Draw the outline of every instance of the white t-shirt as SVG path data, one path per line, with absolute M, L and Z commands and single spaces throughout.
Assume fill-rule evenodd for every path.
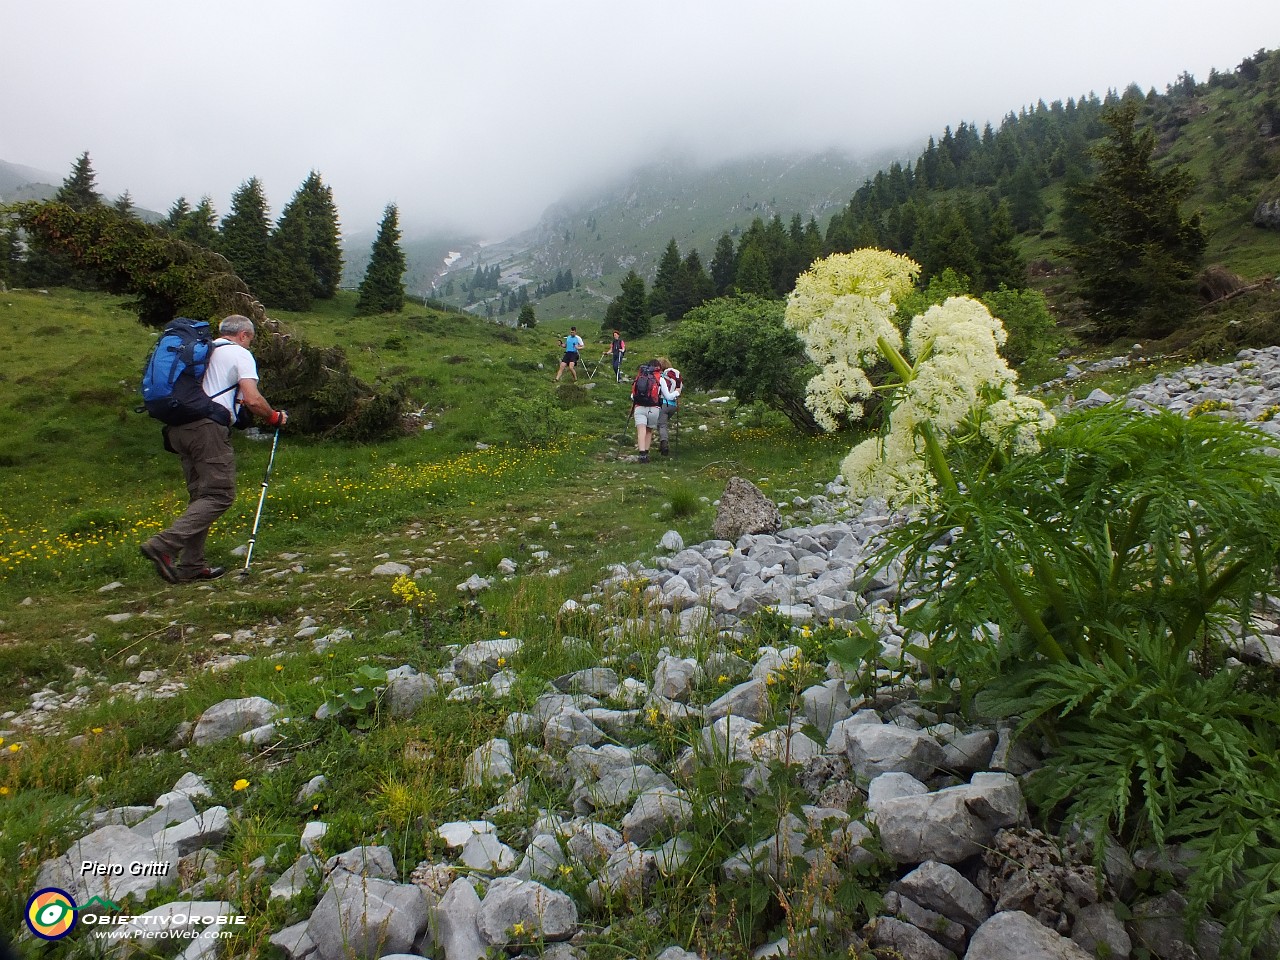
M 230 411 L 233 423 L 238 412 L 239 404 L 238 383 L 243 379 L 259 380 L 255 358 L 247 349 L 235 342 L 219 338 L 208 365 L 203 382 L 205 392 Z

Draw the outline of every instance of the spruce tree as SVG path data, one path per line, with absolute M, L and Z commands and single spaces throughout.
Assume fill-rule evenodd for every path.
M 648 332 L 650 314 L 643 279 L 632 269 L 622 280 L 620 293 L 610 304 L 606 311 L 603 329 L 608 330 L 617 329 L 626 337 L 638 337 Z
M 673 237 L 669 242 L 659 262 L 648 301 L 650 316 L 665 314 L 671 319 L 679 319 L 672 315 L 673 307 L 677 308 L 674 300 L 682 266 L 682 262 L 676 241 Z
M 710 271 L 710 276 L 715 296 L 723 296 L 729 294 L 732 290 L 736 272 L 736 260 L 734 244 L 728 232 L 724 232 L 719 238 L 713 254 Z
M 72 170 L 53 198 L 54 202 L 63 203 L 79 213 L 102 205 L 102 197 L 95 191 L 96 175 L 93 170 L 89 155 L 87 151 L 75 161 Z
M 1099 340 L 1168 335 L 1196 308 L 1196 278 L 1206 244 L 1198 214 L 1184 219 L 1179 208 L 1191 189 L 1190 177 L 1178 166 L 1156 171 L 1152 160 L 1156 139 L 1153 129 L 1136 130 L 1138 103 L 1128 98 L 1102 116 L 1109 133 L 1095 150 L 1096 172 L 1094 179 L 1080 186 L 1075 200 L 1088 225 L 1086 238 L 1065 251 L 1076 270 L 1081 295 L 1091 309 Z
M 668 315 L 669 319 L 676 320 L 682 319 L 687 313 L 713 296 L 711 280 L 703 266 L 698 251 L 693 249 L 682 263 Z
M 171 228 L 176 236 L 188 242 L 209 249 L 215 249 L 218 243 L 217 216 L 210 199 L 207 195 L 202 197 L 198 206 L 193 209 L 189 209 L 181 217 L 178 223 Z M 169 218 L 174 216 L 172 210 Z M 183 198 L 182 203 L 187 203 Z
M 74 259 L 41 236 L 30 238 L 22 275 L 23 283 L 33 286 L 66 286 L 83 289 L 92 289 L 97 285 L 92 273 L 76 265 Z M 53 197 L 52 203 L 62 204 L 79 213 L 104 208 L 102 197 L 95 191 L 96 177 L 86 151 L 75 161 L 69 174 Z
M 318 172 L 312 170 L 299 189 L 299 197 L 304 200 L 303 210 L 307 225 L 306 259 L 312 278 L 312 295 L 319 299 L 331 299 L 336 295 L 342 271 L 341 233 L 337 210 L 330 187 L 324 184 Z
M 260 181 L 255 176 L 241 185 L 231 198 L 231 210 L 222 222 L 217 250 L 231 263 L 234 271 L 246 284 L 255 297 L 261 298 L 271 283 L 273 273 L 269 243 L 270 229 L 266 198 Z
M 1013 290 L 1020 290 L 1027 285 L 1027 263 L 1018 248 L 1007 202 L 1002 201 L 990 209 L 982 245 L 982 290 L 993 291 L 1003 287 Z
M 182 224 L 191 211 L 191 207 L 184 195 L 175 200 L 170 208 L 164 221 L 164 226 L 171 230 L 176 231 Z
M 764 254 L 755 242 L 748 242 L 741 250 L 734 282 L 734 289 L 738 295 L 754 295 L 771 299 L 773 292 L 768 263 Z
M 269 245 L 272 273 L 264 291 L 259 295 L 265 300 L 269 299 L 276 308 L 298 311 L 308 310 L 312 302 L 314 281 L 307 258 L 309 226 L 299 191 L 285 207 L 275 228 L 269 236 Z
M 399 244 L 398 210 L 396 204 L 392 203 L 387 206 L 371 251 L 371 259 L 359 288 L 359 296 L 356 308 L 356 315 L 399 312 L 403 308 L 405 300 L 403 282 L 406 260 Z
M 112 204 L 113 209 L 122 216 L 130 217 L 135 215 L 135 206 L 130 192 L 126 189 Z
M 939 276 L 947 267 L 974 282 L 981 280 L 981 268 L 978 249 L 969 225 L 957 205 L 948 203 L 934 213 L 932 228 L 927 231 L 924 255 L 920 259 L 925 277 Z
M 23 271 L 22 250 L 19 240 L 17 225 L 11 224 L 0 233 L 0 284 L 16 284 L 20 283 Z
M 270 239 L 273 271 L 269 295 L 282 309 L 308 310 L 314 298 L 331 298 L 336 292 L 341 270 L 341 256 L 337 215 L 330 190 L 313 170 L 284 208 Z

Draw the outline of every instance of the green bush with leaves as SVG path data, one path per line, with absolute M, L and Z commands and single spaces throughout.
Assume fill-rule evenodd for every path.
M 1000 318 L 1008 334 L 1008 339 L 1001 349 L 1001 354 L 1019 371 L 1020 379 L 1025 383 L 1037 383 L 1055 376 L 1062 365 L 1055 363 L 1057 351 L 1064 345 L 1066 338 L 1057 328 L 1043 294 L 1033 290 L 1013 290 L 1002 286 L 999 290 L 988 292 L 981 299 L 993 315 Z
M 732 390 L 739 403 L 749 404 L 757 401 L 784 414 L 797 428 L 806 433 L 818 433 L 817 423 L 805 403 L 805 385 L 815 369 L 810 365 L 799 338 L 783 324 L 784 304 L 747 295 L 712 300 L 688 312 L 675 330 L 671 354 L 687 380 L 704 388 L 715 387 Z
M 562 435 L 571 425 L 571 415 L 565 410 L 550 402 L 511 396 L 498 401 L 495 407 L 497 418 L 509 436 L 519 444 L 545 444 Z

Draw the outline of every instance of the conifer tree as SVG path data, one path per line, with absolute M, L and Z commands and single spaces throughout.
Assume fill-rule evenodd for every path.
M 102 197 L 95 191 L 96 175 L 93 170 L 89 155 L 86 150 L 75 162 L 71 172 L 54 196 L 54 202 L 63 203 L 79 213 L 102 205 Z
M 712 297 L 711 280 L 703 266 L 698 252 L 694 248 L 682 262 L 668 315 L 668 319 L 677 320 L 682 319 L 688 312 Z
M 606 311 L 603 330 L 618 329 L 624 336 L 631 337 L 641 336 L 648 332 L 650 314 L 643 280 L 634 270 L 630 270 L 621 282 L 621 292 L 610 304 Z
M 275 228 L 270 234 L 268 243 L 270 252 L 271 276 L 260 296 L 277 308 L 298 311 L 308 310 L 312 304 L 314 280 L 308 260 L 309 225 L 300 192 L 285 206 Z
M 736 260 L 734 244 L 728 232 L 724 232 L 719 238 L 713 254 L 710 271 L 710 276 L 715 296 L 723 296 L 731 293 L 736 273 Z
M 519 327 L 530 329 L 534 328 L 537 324 L 537 320 L 535 310 L 531 304 L 525 304 L 521 309 L 519 313 L 517 322 Z
M 252 177 L 238 188 L 231 198 L 231 211 L 222 221 L 217 251 L 227 258 L 236 274 L 244 281 L 254 295 L 260 298 L 271 283 L 273 272 L 269 245 L 270 229 L 266 200 L 261 183 L 256 177 Z
M 671 319 L 679 319 L 672 315 L 675 294 L 681 271 L 682 263 L 676 242 L 673 237 L 669 242 L 658 265 L 654 281 L 648 300 L 650 316 L 665 314 Z
M 359 296 L 356 308 L 356 315 L 399 312 L 403 308 L 405 300 L 403 282 L 406 260 L 399 244 L 401 235 L 398 225 L 398 207 L 392 203 L 387 206 L 371 251 L 371 259 L 359 288 Z
M 191 207 L 185 196 L 181 196 L 173 203 L 168 212 L 164 221 L 164 226 L 171 230 L 177 230 L 191 211 Z
M 22 250 L 19 240 L 17 225 L 11 224 L 0 233 L 0 283 L 7 284 L 16 284 L 20 282 L 22 274 Z
M 175 236 L 186 241 L 208 249 L 216 249 L 219 238 L 217 226 L 217 216 L 210 199 L 206 194 L 195 209 L 189 209 L 181 217 L 177 224 L 171 226 Z M 180 202 L 186 204 L 185 198 Z M 172 210 L 169 217 L 173 216 Z
M 770 219 L 764 230 L 762 251 L 768 265 L 771 289 L 774 296 L 783 296 L 791 290 L 799 273 L 791 273 L 794 261 L 794 254 L 787 231 L 780 216 L 776 214 Z
M 1127 98 L 1102 117 L 1109 132 L 1095 151 L 1096 177 L 1080 187 L 1076 200 L 1088 224 L 1086 238 L 1066 251 L 1077 272 L 1081 294 L 1092 310 L 1099 338 L 1166 335 L 1191 313 L 1196 303 L 1195 279 L 1206 244 L 1198 214 L 1184 219 L 1179 207 L 1190 191 L 1190 178 L 1179 166 L 1157 172 L 1152 161 L 1156 137 L 1150 127 L 1138 133 L 1136 123 L 1139 104 Z
M 113 209 L 122 216 L 134 216 L 135 207 L 129 190 L 127 189 L 121 194 L 120 194 L 112 204 Z
M 990 210 L 982 242 L 983 281 L 982 290 L 987 291 L 999 290 L 1002 286 L 1013 291 L 1026 287 L 1027 265 L 1015 242 L 1016 237 L 1007 203 L 1002 201 Z
M 307 224 L 306 258 L 312 278 L 312 295 L 319 299 L 331 299 L 336 295 L 342 271 L 341 233 L 337 210 L 330 187 L 323 182 L 318 172 L 312 170 L 299 189 L 299 196 L 305 200 L 303 208 Z
M 748 242 L 740 252 L 734 283 L 735 291 L 740 295 L 754 295 L 767 298 L 773 297 L 773 293 L 768 264 L 764 254 L 756 243 Z
M 973 234 L 960 209 L 954 204 L 948 203 L 934 213 L 932 228 L 926 232 L 925 250 L 920 258 L 924 274 L 928 277 L 939 276 L 947 267 L 972 281 L 980 281 L 981 273 L 978 250 Z
M 38 236 L 31 239 L 22 273 L 24 283 L 35 286 L 67 286 L 79 288 L 94 288 L 96 284 L 91 273 L 77 266 L 73 258 Z M 72 170 L 53 197 L 52 203 L 62 204 L 79 213 L 104 208 L 102 198 L 95 190 L 96 178 L 87 150 L 73 163 Z

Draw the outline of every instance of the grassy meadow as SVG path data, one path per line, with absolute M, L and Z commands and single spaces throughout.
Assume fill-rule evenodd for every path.
M 376 835 L 392 844 L 406 874 L 437 842 L 425 824 L 477 815 L 495 798 L 457 793 L 462 761 L 520 702 L 533 702 L 549 678 L 605 656 L 592 621 L 558 616 L 562 604 L 600 580 L 607 564 L 649 558 L 667 528 L 694 542 L 709 537 L 716 499 L 730 475 L 746 476 L 780 500 L 814 494 L 835 474 L 849 438 L 804 439 L 772 415 L 687 388 L 672 457 L 643 465 L 624 460 L 634 449 L 627 385 L 614 383 L 606 361 L 593 377 L 552 383 L 568 321 L 520 331 L 411 306 L 398 317 L 352 319 L 349 295 L 313 314 L 279 316 L 293 333 L 319 344 L 343 343 L 359 376 L 405 381 L 422 422 L 409 436 L 379 444 L 349 445 L 282 434 L 249 575 L 197 586 L 161 583 L 136 546 L 179 513 L 185 499 L 177 460 L 161 448 L 158 423 L 137 412 L 136 381 L 154 335 L 115 297 L 57 289 L 0 293 L 7 335 L 0 349 L 0 449 L 5 491 L 0 510 L 0 712 L 27 710 L 34 694 L 47 688 L 78 700 L 37 734 L 0 720 L 0 855 L 6 862 L 0 929 L 16 930 L 39 864 L 84 832 L 74 817 L 86 801 L 101 807 L 149 803 L 187 770 L 199 771 L 239 816 L 223 857 L 241 866 L 264 854 L 274 867 L 291 863 L 302 822 L 317 815 L 332 824 L 326 847 L 336 852 Z M 426 671 L 448 663 L 444 647 L 504 635 L 525 639 L 511 704 L 434 702 L 408 722 L 380 718 L 368 729 L 308 719 L 320 705 L 360 686 L 363 673 L 408 663 Z M 265 695 L 296 721 L 280 744 L 254 752 L 226 744 L 177 752 L 174 731 L 220 699 Z M 230 553 L 249 538 L 270 444 L 236 435 L 240 496 L 209 536 L 209 560 L 236 569 L 244 562 Z M 262 955 L 266 935 L 303 909 L 266 903 L 264 884 L 245 895 L 254 938 L 237 955 Z M 413 567 L 419 591 L 407 598 L 370 570 L 389 558 Z M 320 653 L 295 635 L 305 620 L 353 635 Z M 318 772 L 333 783 L 317 810 L 299 809 L 292 798 Z M 496 580 L 475 605 L 464 604 L 455 586 L 475 572 Z M 628 369 L 663 348 L 657 336 L 630 344 Z M 641 675 L 663 640 L 656 631 L 632 667 Z M 590 368 L 606 347 L 584 326 Z M 504 556 L 519 566 L 507 582 L 495 572 Z M 582 639 L 580 652 L 565 655 L 566 633 Z
M 502 731 L 507 714 L 528 708 L 557 676 L 599 664 L 647 681 L 673 636 L 640 602 L 644 581 L 628 579 L 614 588 L 600 608 L 565 609 L 606 577 L 608 565 L 649 559 L 669 528 L 692 544 L 710 537 L 715 501 L 730 476 L 747 477 L 783 504 L 821 491 L 854 441 L 850 435 L 804 438 L 778 416 L 687 383 L 671 457 L 635 464 L 628 390 L 602 361 L 594 377 L 552 383 L 569 320 L 518 330 L 411 305 L 398 316 L 352 319 L 350 294 L 307 315 L 279 315 L 289 332 L 321 345 L 343 344 L 357 375 L 405 383 L 418 421 L 406 437 L 364 446 L 282 434 L 248 577 L 232 552 L 249 538 L 269 451 L 268 437 L 237 435 L 238 501 L 210 533 L 209 560 L 234 570 L 216 583 L 171 586 L 159 580 L 137 545 L 181 511 L 184 497 L 177 460 L 161 448 L 158 423 L 135 411 L 137 378 L 154 336 L 114 297 L 57 289 L 0 293 L 6 332 L 0 353 L 0 716 L 55 698 L 35 726 L 0 720 L 0 931 L 17 931 L 40 864 L 83 835 L 85 810 L 151 803 L 188 770 L 201 774 L 233 817 L 206 897 L 231 899 L 249 920 L 230 955 L 276 958 L 267 937 L 314 910 L 318 886 L 287 902 L 268 899 L 269 884 L 297 858 L 304 823 L 325 821 L 324 856 L 367 842 L 391 847 L 403 880 L 421 860 L 445 861 L 436 825 L 488 816 L 514 837 L 544 809 L 564 809 L 569 786 L 550 774 L 539 749 L 517 751 L 516 777 L 527 782 L 526 808 L 492 815 L 501 788 L 462 789 L 464 762 L 475 748 Z M 789 774 L 748 797 L 729 765 L 702 768 L 688 785 L 694 808 L 690 868 L 660 879 L 642 905 L 619 893 L 592 904 L 581 868 L 566 867 L 554 881 L 578 902 L 588 958 L 645 957 L 675 943 L 705 955 L 738 958 L 790 931 L 791 918 L 826 908 L 855 930 L 884 885 L 874 865 L 828 889 L 776 891 L 752 879 L 727 881 L 718 866 L 801 800 Z M 446 667 L 459 644 L 505 637 L 524 641 L 510 664 L 510 693 L 470 700 L 431 697 L 410 718 L 394 719 L 371 694 L 389 670 L 406 663 L 425 673 Z M 821 677 L 831 628 L 794 630 L 778 616 L 758 615 L 740 637 L 698 637 L 684 653 L 704 661 L 714 648 L 751 658 L 760 644 L 794 644 L 804 652 L 770 689 L 779 718 L 795 716 L 803 690 Z M 290 719 L 266 746 L 184 744 L 180 731 L 214 703 L 241 696 L 266 696 Z M 668 770 L 701 733 L 697 722 L 664 719 L 654 709 L 625 741 Z M 22 945 L 31 956 L 90 956 L 92 940 L 72 938 L 48 948 Z M 627 371 L 666 347 L 661 331 L 630 344 Z M 1097 385 L 1117 392 L 1155 367 L 1071 386 L 1080 397 Z M 580 322 L 590 369 L 606 348 L 598 332 Z M 455 587 L 474 573 L 494 580 L 472 603 Z M 734 685 L 728 676 L 706 676 L 698 693 L 708 701 Z M 389 559 L 408 565 L 414 578 L 374 576 L 373 568 Z M 323 793 L 300 803 L 298 790 L 318 773 L 329 778 Z M 134 907 L 136 913 L 172 898 L 168 891 Z M 631 625 L 609 640 L 603 630 L 623 618 Z M 504 558 L 517 564 L 514 577 L 499 571 Z M 802 507 L 782 512 L 807 522 Z M 324 703 L 336 714 L 313 719 Z

